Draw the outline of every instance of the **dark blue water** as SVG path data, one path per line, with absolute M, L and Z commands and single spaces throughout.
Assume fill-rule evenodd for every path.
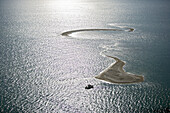
M 170 107 L 169 98 L 170 93 L 169 90 L 170 86 L 169 82 L 170 78 L 170 72 L 169 68 L 170 58 L 170 31 L 170 1 L 166 0 L 103 0 L 99 1 L 95 0 L 46 0 L 42 1 L 38 0 L 33 1 L 19 0 L 1 0 L 0 3 L 0 112 L 78 112 L 84 113 L 91 112 L 145 112 L 167 112 Z M 145 81 L 141 83 L 125 85 L 112 84 L 97 80 L 93 78 L 115 61 L 114 60 L 103 56 L 99 53 L 104 53 L 109 55 L 118 57 L 122 60 L 126 62 L 124 69 L 128 72 L 144 76 Z M 124 27 L 130 27 L 135 29 L 134 33 L 125 31 L 119 32 L 83 32 L 72 34 L 72 37 L 65 37 L 60 34 L 66 31 L 79 29 L 106 28 L 117 28 L 121 29 Z M 84 90 L 89 83 L 95 86 L 90 90 Z

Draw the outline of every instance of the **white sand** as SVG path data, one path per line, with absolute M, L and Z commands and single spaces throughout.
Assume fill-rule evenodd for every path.
M 116 60 L 116 63 L 115 63 L 111 65 L 105 70 L 102 72 L 97 76 L 95 78 L 107 81 L 113 83 L 125 84 L 134 83 L 142 82 L 144 81 L 144 77 L 142 76 L 136 75 L 129 73 L 128 73 L 123 70 L 123 66 L 126 64 L 124 62 L 115 57 L 105 55 L 108 57 L 112 58 Z M 124 31 L 133 32 L 134 30 L 133 28 L 123 27 L 124 28 L 127 30 L 119 29 L 85 29 L 73 30 L 64 32 L 60 35 L 65 36 L 71 36 L 69 35 L 76 32 L 89 31 Z
M 142 76 L 136 75 L 129 73 L 128 73 L 123 70 L 123 66 L 126 64 L 124 62 L 115 57 L 109 56 L 106 57 L 110 57 L 116 60 L 116 63 L 110 65 L 107 69 L 103 71 L 97 76 L 95 78 L 107 81 L 113 83 L 126 84 L 135 83 L 142 82 L 144 81 L 144 77 Z
M 71 36 L 69 35 L 76 32 L 89 31 L 126 31 L 127 30 L 120 29 L 81 29 L 77 30 L 73 30 L 64 32 L 60 35 L 65 36 Z M 126 28 L 129 33 L 130 32 L 133 32 L 135 30 L 132 28 Z

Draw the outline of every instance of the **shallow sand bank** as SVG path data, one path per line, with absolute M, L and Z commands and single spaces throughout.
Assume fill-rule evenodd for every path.
M 88 31 L 126 31 L 122 29 L 79 29 L 77 30 L 73 30 L 64 32 L 60 35 L 64 36 L 68 36 L 73 33 L 77 32 Z M 125 28 L 128 29 L 128 32 L 132 32 L 135 30 L 132 28 Z
M 103 71 L 97 76 L 95 78 L 107 81 L 112 83 L 125 84 L 135 83 L 142 82 L 144 81 L 144 77 L 142 76 L 129 73 L 128 73 L 123 70 L 123 65 L 124 67 L 125 63 L 119 59 L 115 57 L 105 55 L 108 57 L 115 59 L 116 61 L 115 63 L 110 65 L 108 68 Z

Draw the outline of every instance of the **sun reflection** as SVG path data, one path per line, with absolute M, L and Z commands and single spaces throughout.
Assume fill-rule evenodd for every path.
M 46 5 L 51 8 L 54 9 L 74 9 L 78 7 L 78 4 L 81 2 L 78 0 L 49 0 L 51 1 L 47 1 Z

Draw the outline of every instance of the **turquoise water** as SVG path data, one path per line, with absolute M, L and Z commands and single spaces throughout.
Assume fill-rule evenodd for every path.
M 99 1 L 95 0 L 61 0 L 47 0 L 41 1 L 37 0 L 33 1 L 19 0 L 12 1 L 8 0 L 1 0 L 0 3 L 0 88 L 0 112 L 74 112 L 86 113 L 89 112 L 132 112 L 167 112 L 170 107 L 169 100 L 169 90 L 170 86 L 169 81 L 170 69 L 169 71 L 170 47 L 170 6 L 170 1 L 166 0 L 103 0 Z M 117 57 L 126 62 L 124 69 L 128 72 L 144 76 L 145 81 L 137 84 L 125 85 L 112 84 L 95 79 L 94 76 L 97 75 L 115 61 L 100 54 L 102 53 Z M 119 31 L 107 32 L 102 31 L 96 32 L 84 32 L 74 33 L 69 37 L 60 35 L 66 31 L 81 29 L 105 28 L 110 29 L 122 29 L 122 27 L 126 27 L 135 28 L 134 32 Z M 89 84 L 95 85 L 93 89 L 85 90 L 85 87 Z

